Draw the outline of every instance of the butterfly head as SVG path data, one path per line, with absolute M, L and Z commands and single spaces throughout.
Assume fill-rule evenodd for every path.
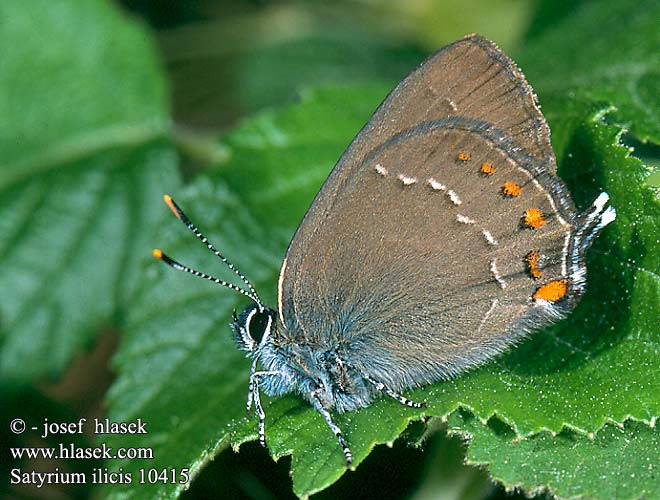
M 239 277 L 244 284 L 240 286 L 215 277 L 182 264 L 168 256 L 161 249 L 155 249 L 152 255 L 173 268 L 218 284 L 251 299 L 253 301 L 238 317 L 234 311 L 231 326 L 240 349 L 244 350 L 251 354 L 258 352 L 259 348 L 268 340 L 276 318 L 274 311 L 264 306 L 252 284 L 201 232 L 192 222 L 174 200 L 168 195 L 164 195 L 163 199 L 175 216 L 212 252 L 232 271 Z
M 253 303 L 245 308 L 238 316 L 234 310 L 233 317 L 233 322 L 231 326 L 235 338 L 239 348 L 251 354 L 258 350 L 260 346 L 268 342 L 271 333 L 274 327 L 276 319 L 275 312 L 271 309 Z

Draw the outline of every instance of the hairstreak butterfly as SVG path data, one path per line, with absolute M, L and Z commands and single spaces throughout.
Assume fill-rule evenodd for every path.
M 288 248 L 279 277 L 277 311 L 264 305 L 251 283 L 206 239 L 168 195 L 164 199 L 178 218 L 244 282 L 242 288 L 184 266 L 156 249 L 153 254 L 171 266 L 231 288 L 252 300 L 231 326 L 239 346 L 251 357 L 247 407 L 257 409 L 260 442 L 265 445 L 265 417 L 259 391 L 275 396 L 297 391 L 321 414 L 340 443 L 347 463 L 352 462 L 352 452 L 330 413 L 358 410 L 383 394 L 411 407 L 423 406 L 402 396 L 403 391 L 457 375 L 494 357 L 523 336 L 568 314 L 586 289 L 585 253 L 597 235 L 617 215 L 603 192 L 585 212 L 577 212 L 565 185 L 557 176 L 548 126 L 536 103 L 536 96 L 515 64 L 490 41 L 474 34 L 440 49 L 403 80 L 382 103 L 339 160 L 311 205 Z

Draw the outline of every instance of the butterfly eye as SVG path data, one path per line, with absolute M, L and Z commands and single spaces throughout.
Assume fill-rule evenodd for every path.
M 266 310 L 260 312 L 255 309 L 253 314 L 249 315 L 246 322 L 246 329 L 250 337 L 258 344 L 263 340 L 263 338 L 269 334 L 272 322 L 272 317 L 270 312 Z

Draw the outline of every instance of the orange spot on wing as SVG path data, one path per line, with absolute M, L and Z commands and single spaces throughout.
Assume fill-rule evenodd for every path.
M 159 249 L 154 249 L 152 252 L 152 254 L 155 258 L 160 259 L 162 259 L 163 254 L 161 250 Z
M 567 285 L 568 283 L 566 279 L 552 281 L 538 288 L 533 297 L 534 299 L 554 302 L 564 297 L 567 292 Z
M 481 172 L 489 176 L 493 175 L 497 170 L 490 162 L 484 162 L 481 167 Z
M 528 266 L 528 271 L 533 277 L 537 279 L 541 277 L 543 273 L 540 269 L 539 265 L 540 259 L 540 255 L 537 250 L 532 250 L 525 256 L 525 260 Z
M 503 194 L 507 196 L 516 197 L 521 194 L 522 189 L 517 183 L 508 181 L 503 184 L 502 190 Z
M 459 161 L 465 162 L 469 161 L 471 157 L 470 153 L 464 152 L 459 152 L 457 157 Z
M 545 219 L 542 211 L 538 209 L 533 208 L 527 210 L 524 215 L 524 223 L 529 227 L 537 229 L 541 227 L 547 223 L 546 219 Z

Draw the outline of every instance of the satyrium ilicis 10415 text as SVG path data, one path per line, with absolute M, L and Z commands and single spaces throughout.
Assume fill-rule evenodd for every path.
M 350 464 L 353 454 L 330 412 L 355 411 L 384 394 L 410 407 L 424 406 L 406 398 L 401 392 L 456 375 L 496 356 L 525 335 L 566 315 L 586 290 L 585 252 L 604 226 L 616 219 L 606 193 L 601 193 L 584 213 L 577 212 L 565 185 L 558 177 L 548 126 L 536 102 L 536 96 L 517 66 L 490 41 L 474 34 L 442 48 L 406 77 L 388 96 L 340 158 L 300 224 L 285 256 L 279 278 L 277 312 L 263 304 L 252 285 L 198 230 L 169 196 L 164 199 L 179 219 L 245 283 L 241 288 L 182 265 L 156 249 L 154 255 L 173 267 L 231 288 L 252 300 L 231 326 L 239 346 L 251 357 L 247 407 L 257 409 L 260 442 L 265 445 L 264 415 L 259 390 L 273 396 L 297 391 L 325 418 Z

